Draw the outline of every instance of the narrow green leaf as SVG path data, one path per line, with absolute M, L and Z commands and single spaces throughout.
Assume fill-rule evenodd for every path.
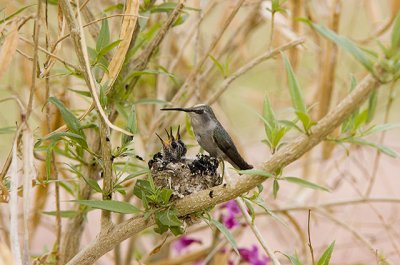
M 273 184 L 273 195 L 275 199 L 277 198 L 277 194 L 279 190 L 279 184 L 277 179 L 274 179 Z
M 33 5 L 29 5 L 21 8 L 16 11 L 10 15 L 5 18 L 0 20 L 0 25 L 16 16 L 28 8 L 37 5 L 35 4 L 31 4 Z
M 71 200 L 71 202 L 75 202 L 85 206 L 91 207 L 92 208 L 106 210 L 119 213 L 128 214 L 133 214 L 140 213 L 141 211 L 130 203 L 121 201 L 107 200 L 102 201 L 98 200 Z
M 306 113 L 299 111 L 295 111 L 297 117 L 298 117 L 302 124 L 306 132 L 309 130 L 313 122 L 312 122 L 311 118 L 308 113 Z
M 252 223 L 254 223 L 255 217 L 255 211 L 253 206 L 252 205 L 251 201 L 249 199 L 242 197 L 244 202 L 245 202 L 245 204 L 247 208 L 250 213 L 251 219 L 252 219 Z
M 400 13 L 399 11 L 394 21 L 393 26 L 391 37 L 391 49 L 394 50 L 398 50 L 400 47 Z
M 210 58 L 221 73 L 224 77 L 226 77 L 225 70 L 224 72 L 224 67 L 214 56 L 210 55 L 209 56 Z
M 223 224 L 218 221 L 214 219 L 211 219 L 211 223 L 223 234 L 231 245 L 234 251 L 239 255 L 239 250 L 238 252 L 237 244 L 233 236 L 230 232 Z
M 287 75 L 289 90 L 293 106 L 294 107 L 296 111 L 301 111 L 299 112 L 307 113 L 307 109 L 302 95 L 301 89 L 296 78 L 291 65 L 286 55 L 282 52 L 281 53 L 281 54 L 283 58 Z
M 396 158 L 398 157 L 398 155 L 395 151 L 388 147 L 387 146 L 371 142 L 361 138 L 350 138 L 345 140 L 347 141 L 347 142 L 355 144 L 364 145 L 372 147 L 377 149 L 381 152 L 391 157 Z
M 6 127 L 0 128 L 0 134 L 10 134 L 15 132 L 16 128 L 15 126 L 8 126 L 10 127 Z
M 59 110 L 67 126 L 73 134 L 74 133 L 80 135 L 83 139 L 86 139 L 84 132 L 81 128 L 79 121 L 65 106 L 61 101 L 54 97 L 49 97 L 48 101 L 54 104 Z M 79 142 L 83 145 L 81 146 L 87 147 L 87 145 L 86 140 L 85 141 L 81 141 Z
M 162 201 L 164 204 L 168 204 L 173 192 L 173 190 L 169 189 L 165 189 L 165 188 L 160 191 L 160 197 Z
M 371 122 L 375 115 L 376 111 L 377 102 L 378 94 L 377 90 L 374 90 L 371 94 L 369 98 L 368 105 L 368 113 L 367 117 L 366 122 L 367 123 Z
M 124 182 L 128 180 L 132 179 L 145 174 L 150 172 L 149 169 L 143 169 L 145 170 L 141 170 L 130 174 L 121 182 Z
M 275 115 L 272 109 L 271 104 L 267 95 L 266 94 L 264 98 L 263 109 L 263 117 L 267 123 L 265 123 L 265 131 L 268 138 L 271 143 L 272 143 L 272 133 L 277 126 Z
M 91 98 L 91 93 L 89 91 L 77 90 L 69 88 L 67 89 L 69 90 L 83 96 Z
M 187 133 L 192 137 L 195 137 L 195 135 L 191 125 L 189 115 L 186 114 L 185 117 L 185 125 Z
M 329 189 L 327 188 L 316 184 L 308 181 L 304 179 L 295 177 L 283 177 L 282 179 L 292 183 L 296 184 L 309 188 L 313 189 L 317 189 L 327 191 L 329 192 Z
M 335 32 L 321 25 L 313 23 L 312 27 L 322 35 L 327 38 L 334 42 L 339 46 L 343 48 L 348 51 L 351 55 L 365 67 L 370 71 L 372 72 L 373 68 L 373 63 L 356 44 L 346 38 L 342 36 L 337 35 Z
M 64 137 L 70 138 L 73 139 L 85 140 L 82 136 L 71 132 L 54 132 L 52 133 L 46 137 L 40 140 L 43 140 L 41 141 L 48 140 L 57 141 Z
M 387 123 L 385 124 L 375 125 L 363 132 L 362 135 L 364 136 L 380 132 L 400 128 L 400 124 Z
M 82 177 L 87 184 L 95 191 L 101 193 L 102 191 L 101 187 L 99 185 L 96 180 L 95 180 L 91 178 L 87 178 L 83 177 L 83 174 Z
M 103 56 L 107 54 L 113 49 L 119 45 L 122 40 L 117 40 L 109 44 L 104 47 L 99 51 L 97 56 L 99 56 L 97 57 Z
M 317 265 L 329 265 L 329 264 L 334 247 L 335 243 L 335 241 L 333 241 L 325 251 L 318 261 L 317 260 Z
M 60 216 L 63 218 L 72 218 L 78 215 L 80 213 L 77 211 L 60 211 Z M 42 214 L 53 216 L 57 216 L 57 212 L 55 211 L 43 211 Z
M 96 51 L 99 52 L 105 47 L 109 44 L 110 40 L 110 34 L 108 22 L 108 19 L 103 19 L 102 22 L 100 31 L 96 44 Z
M 249 169 L 247 170 L 241 170 L 237 172 L 240 174 L 253 175 L 257 175 L 262 176 L 268 178 L 273 177 L 273 175 L 272 174 L 262 170 L 254 169 Z
M 297 256 L 296 254 L 296 256 L 290 255 L 288 255 L 284 253 L 281 253 L 287 258 L 288 258 L 291 264 L 292 265 L 303 265 L 302 263 Z
M 156 213 L 156 217 L 160 222 L 162 224 L 169 227 L 177 226 L 181 226 L 183 224 L 182 221 L 180 221 L 175 210 L 167 209 Z

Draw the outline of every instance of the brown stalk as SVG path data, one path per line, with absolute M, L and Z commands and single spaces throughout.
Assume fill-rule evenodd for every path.
M 328 112 L 330 107 L 335 81 L 338 48 L 336 44 L 327 40 L 322 41 L 326 44 L 326 49 L 323 49 L 324 53 L 321 57 L 321 61 L 320 64 L 322 68 L 321 77 L 319 87 L 320 94 L 319 95 L 319 100 L 317 120 L 318 120 L 325 116 Z M 339 28 L 341 5 L 341 0 L 336 0 L 333 6 L 333 11 L 331 25 L 331 30 L 337 33 Z M 330 158 L 335 145 L 333 143 L 325 142 L 322 147 L 322 158 L 326 160 Z
M 301 18 L 302 9 L 301 9 L 304 5 L 303 0 L 292 0 L 291 3 L 291 9 L 292 13 L 291 20 L 291 28 L 295 35 L 298 36 L 300 35 L 300 25 L 301 23 L 297 20 L 300 16 Z M 289 58 L 292 66 L 295 71 L 297 68 L 298 63 L 299 59 L 299 54 L 297 49 L 294 49 L 289 51 Z
M 300 158 L 306 152 L 321 142 L 355 110 L 367 99 L 371 92 L 379 88 L 381 84 L 373 75 L 370 74 L 365 77 L 349 95 L 345 98 L 329 113 L 312 128 L 309 135 L 301 135 L 278 151 L 266 162 L 260 168 L 267 172 L 275 172 Z M 183 216 L 197 212 L 201 212 L 210 207 L 237 197 L 267 180 L 263 176 L 250 175 L 242 175 L 235 184 L 228 186 L 218 186 L 212 189 L 213 193 L 213 198 L 209 197 L 210 190 L 204 190 L 176 201 L 175 207 L 179 216 Z M 134 235 L 155 223 L 154 216 L 146 220 L 141 216 L 137 216 L 113 227 L 105 233 L 102 233 L 84 249 L 75 256 L 68 264 L 78 264 L 82 265 L 94 263 L 99 258 L 124 240 Z M 380 75 L 385 75 L 383 71 Z

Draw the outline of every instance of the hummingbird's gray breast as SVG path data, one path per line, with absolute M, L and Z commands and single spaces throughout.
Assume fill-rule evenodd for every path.
M 196 138 L 197 141 L 204 150 L 208 152 L 211 156 L 216 157 L 220 157 L 217 146 L 216 146 L 213 138 L 212 133 L 215 128 L 215 124 L 210 122 L 208 122 L 204 124 L 197 123 L 196 121 L 192 121 L 192 124 Z

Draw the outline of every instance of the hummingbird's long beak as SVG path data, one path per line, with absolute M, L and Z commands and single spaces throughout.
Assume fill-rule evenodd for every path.
M 162 108 L 159 110 L 166 111 L 177 111 L 190 112 L 194 112 L 194 110 L 190 108 Z

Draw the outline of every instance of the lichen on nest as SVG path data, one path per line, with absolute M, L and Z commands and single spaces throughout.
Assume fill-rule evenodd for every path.
M 172 128 L 167 133 L 168 139 L 164 140 L 159 136 L 157 135 L 161 141 L 163 146 L 161 152 L 156 153 L 148 163 L 155 185 L 160 188 L 168 188 L 173 190 L 171 201 L 199 191 L 209 189 L 215 186 L 222 184 L 222 176 L 217 173 L 218 165 L 218 161 L 216 158 L 202 154 L 197 154 L 195 158 L 187 158 L 185 157 L 187 149 L 180 136 L 179 127 L 175 138 L 172 133 Z

